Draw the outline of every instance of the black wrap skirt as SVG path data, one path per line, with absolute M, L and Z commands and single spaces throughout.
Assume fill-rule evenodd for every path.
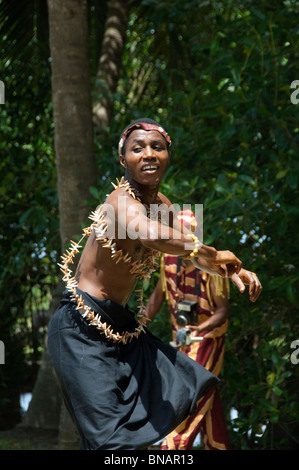
M 70 294 L 66 292 L 48 327 L 48 348 L 53 365 L 60 382 L 65 402 L 80 434 L 82 449 L 99 450 L 141 450 L 164 437 L 194 411 L 197 400 L 218 383 L 219 379 L 199 364 L 170 346 L 166 345 L 150 333 L 147 329 L 127 344 L 114 343 L 93 326 L 89 324 L 76 309 L 76 303 L 70 299 Z M 114 332 L 133 331 L 137 325 L 134 315 L 129 309 L 109 300 L 98 299 L 82 291 L 77 289 L 88 306 L 101 315 L 101 320 L 112 326 Z

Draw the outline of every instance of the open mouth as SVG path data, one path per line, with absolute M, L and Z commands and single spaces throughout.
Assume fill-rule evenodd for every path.
M 144 165 L 142 168 L 142 172 L 150 173 L 154 173 L 158 169 L 158 165 L 156 164 L 147 164 L 149 165 Z

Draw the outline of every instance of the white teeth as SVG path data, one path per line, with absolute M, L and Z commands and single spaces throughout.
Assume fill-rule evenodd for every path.
M 157 166 L 155 165 L 146 165 L 148 166 L 144 166 L 143 169 L 144 170 L 148 170 L 149 168 L 149 170 L 153 169 L 157 169 Z

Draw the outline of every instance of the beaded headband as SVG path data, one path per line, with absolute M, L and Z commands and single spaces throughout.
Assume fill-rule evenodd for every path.
M 169 147 L 171 144 L 171 140 L 168 134 L 167 133 L 161 126 L 143 122 L 139 122 L 134 124 L 125 130 L 122 134 L 118 147 L 119 155 L 122 155 L 122 152 L 123 146 L 130 133 L 135 129 L 140 129 L 148 131 L 156 131 L 160 133 L 165 139 Z

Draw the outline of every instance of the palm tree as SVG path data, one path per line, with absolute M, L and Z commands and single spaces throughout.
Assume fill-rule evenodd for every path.
M 108 126 L 111 120 L 113 109 L 113 95 L 117 88 L 123 50 L 125 41 L 127 24 L 129 16 L 129 11 L 128 0 L 110 0 L 109 4 L 105 26 L 105 30 L 102 43 L 102 51 L 99 60 L 96 80 L 95 85 L 95 100 L 93 108 L 94 120 L 96 129 L 99 133 Z

